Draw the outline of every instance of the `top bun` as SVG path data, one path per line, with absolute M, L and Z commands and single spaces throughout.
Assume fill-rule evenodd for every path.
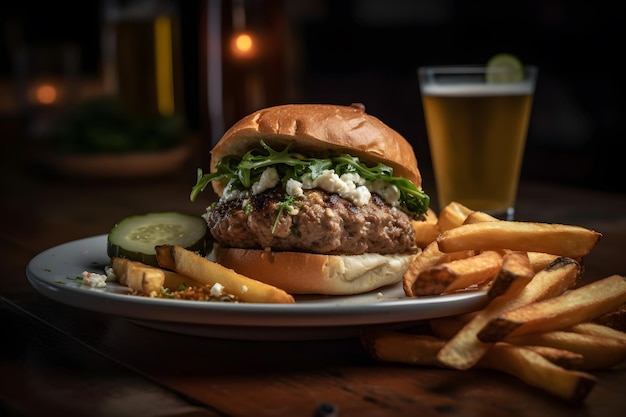
M 366 113 L 363 106 L 355 104 L 348 106 L 317 104 L 288 104 L 259 110 L 245 117 L 233 125 L 222 137 L 211 152 L 211 172 L 215 172 L 219 160 L 230 155 L 242 156 L 253 148 L 259 148 L 259 143 L 262 139 L 271 147 L 279 150 L 292 143 L 292 150 L 307 155 L 321 157 L 345 153 L 357 157 L 367 165 L 381 163 L 393 168 L 393 176 L 406 178 L 421 189 L 422 181 L 415 153 L 410 143 L 401 135 L 375 117 Z M 217 195 L 222 196 L 223 185 L 213 180 L 212 185 Z

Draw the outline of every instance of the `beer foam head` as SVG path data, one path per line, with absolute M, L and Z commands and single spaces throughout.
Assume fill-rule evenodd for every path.
M 438 83 L 426 84 L 421 86 L 421 91 L 423 95 L 432 96 L 482 96 L 505 95 L 528 95 L 533 93 L 534 85 L 530 80 L 516 83 L 465 83 L 461 82 L 457 83 L 442 84 Z

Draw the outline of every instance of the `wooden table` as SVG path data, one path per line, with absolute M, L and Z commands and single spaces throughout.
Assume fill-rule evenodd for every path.
M 583 404 L 572 405 L 543 393 L 510 376 L 485 370 L 458 371 L 424 367 L 420 368 L 376 362 L 368 357 L 356 338 L 314 341 L 252 341 L 217 339 L 176 334 L 150 329 L 118 316 L 95 313 L 58 303 L 39 294 L 26 280 L 25 269 L 30 259 L 45 249 L 80 238 L 106 233 L 120 219 L 130 214 L 171 210 L 200 213 L 211 198 L 206 192 L 196 203 L 189 202 L 188 195 L 195 178 L 194 164 L 170 178 L 141 181 L 110 181 L 70 180 L 18 170 L 6 170 L 3 179 L 0 237 L 2 260 L 0 284 L 0 314 L 3 330 L 0 345 L 0 415 L 129 416 L 300 416 L 325 415 L 318 407 L 327 405 L 326 415 L 355 416 L 530 416 L 605 417 L 622 415 L 626 407 L 626 364 L 607 371 L 595 373 L 600 381 Z M 603 239 L 585 262 L 587 281 L 626 271 L 626 196 L 552 185 L 523 182 L 519 192 L 518 219 L 577 224 L 603 232 Z

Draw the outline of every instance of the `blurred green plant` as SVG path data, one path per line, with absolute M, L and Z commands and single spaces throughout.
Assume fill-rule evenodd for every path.
M 50 132 L 50 145 L 54 151 L 62 153 L 116 153 L 147 152 L 173 148 L 181 144 L 185 125 L 179 116 L 164 117 L 160 116 L 142 116 L 132 115 L 124 110 L 119 99 L 112 97 L 99 97 L 86 101 L 59 119 Z

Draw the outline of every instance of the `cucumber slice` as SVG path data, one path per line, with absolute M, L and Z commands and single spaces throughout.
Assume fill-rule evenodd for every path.
M 107 244 L 107 253 L 109 257 L 121 257 L 151 265 L 157 266 L 155 246 L 165 244 L 177 245 L 205 256 L 208 245 L 208 230 L 206 222 L 202 217 L 174 212 L 161 212 L 130 216 L 123 219 L 113 227 L 108 235 Z

